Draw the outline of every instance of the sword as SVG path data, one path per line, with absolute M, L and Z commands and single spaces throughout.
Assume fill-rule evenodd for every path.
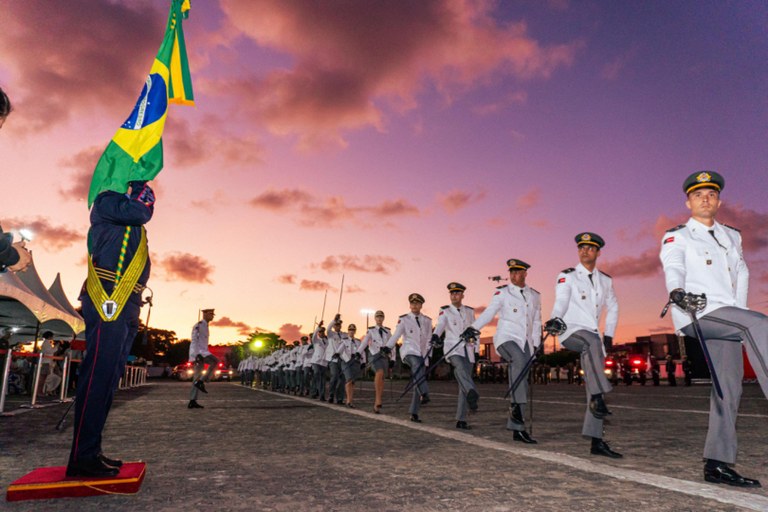
M 688 313 L 691 319 L 695 335 L 702 349 L 712 380 L 713 385 L 716 393 L 721 400 L 723 399 L 723 393 L 707 346 L 698 320 L 697 313 L 704 310 L 707 304 L 707 299 L 705 294 L 698 295 L 690 293 L 685 293 L 683 290 L 677 289 L 670 292 L 670 297 L 668 302 L 664 307 L 661 313 L 663 319 L 672 303 Z
M 438 365 L 446 359 L 461 343 L 456 343 L 453 347 L 434 363 L 428 366 L 423 376 L 416 380 L 413 379 L 418 372 L 414 372 L 409 383 L 396 401 L 398 401 L 414 387 L 419 385 L 427 380 L 428 376 L 436 369 Z M 460 335 L 460 339 L 466 343 L 469 338 Z M 431 354 L 433 346 L 431 347 L 427 357 Z
M 538 350 L 528 360 L 522 370 L 515 379 L 508 389 L 503 398 L 506 398 L 515 391 L 529 371 L 533 364 L 538 358 Z M 549 328 L 545 328 L 545 335 L 541 341 L 540 346 L 543 351 L 544 343 L 550 335 L 559 336 L 567 330 L 566 324 L 561 319 L 560 322 Z

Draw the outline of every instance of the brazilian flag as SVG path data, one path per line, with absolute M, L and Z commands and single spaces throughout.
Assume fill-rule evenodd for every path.
M 128 180 L 152 180 L 163 168 L 162 136 L 169 103 L 177 103 L 185 105 L 194 105 L 194 100 L 182 24 L 182 20 L 187 18 L 190 5 L 188 0 L 172 0 L 169 16 L 164 38 L 134 109 L 111 140 L 96 166 L 91 183 L 88 198 L 88 208 L 90 208 L 98 194 L 107 190 L 126 192 Z

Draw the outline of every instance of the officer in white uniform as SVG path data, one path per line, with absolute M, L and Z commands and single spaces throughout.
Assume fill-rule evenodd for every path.
M 312 385 L 312 363 L 311 361 L 314 350 L 313 346 L 310 342 L 308 336 L 302 336 L 301 340 L 303 344 L 302 362 L 301 360 L 302 368 L 301 395 L 304 396 L 309 396 Z
M 325 356 L 328 366 L 330 375 L 329 390 L 329 402 L 333 402 L 335 396 L 336 404 L 344 405 L 345 397 L 345 379 L 340 355 L 344 341 L 348 337 L 347 333 L 341 331 L 342 322 L 338 313 L 331 324 L 330 329 L 327 334 L 327 341 L 328 343 Z
M 604 372 L 605 362 L 605 350 L 611 348 L 618 319 L 618 302 L 614 291 L 611 277 L 596 268 L 596 263 L 605 242 L 598 234 L 584 232 L 575 236 L 580 262 L 575 268 L 566 269 L 559 274 L 556 286 L 556 298 L 551 317 L 545 327 L 551 327 L 562 319 L 568 328 L 560 338 L 560 343 L 565 349 L 581 353 L 580 361 L 584 374 L 588 405 L 581 434 L 592 438 L 591 454 L 621 459 L 621 454 L 612 450 L 603 439 L 603 418 L 611 413 L 604 402 L 604 395 L 613 389 Z M 601 341 L 599 326 L 603 311 L 606 311 L 604 336 Z
M 322 401 L 326 401 L 325 394 L 325 380 L 327 364 L 328 364 L 325 356 L 327 351 L 327 339 L 322 319 L 312 335 L 312 345 L 314 348 L 311 360 L 313 371 L 314 388 L 311 398 L 318 398 Z
M 540 293 L 526 284 L 527 271 L 531 266 L 520 259 L 508 259 L 507 263 L 511 284 L 498 287 L 487 308 L 471 326 L 478 330 L 487 325 L 497 314 L 499 318 L 494 340 L 494 348 L 508 364 L 508 377 L 510 387 L 522 372 L 526 364 L 541 344 L 541 334 L 542 330 Z M 513 440 L 529 444 L 537 443 L 526 430 L 525 419 L 525 410 L 528 394 L 528 377 L 526 374 L 510 398 L 510 408 L 506 429 L 513 431 Z
M 461 337 L 462 333 L 470 326 L 475 319 L 475 313 L 473 308 L 462 304 L 466 288 L 462 283 L 452 282 L 447 285 L 451 304 L 442 306 L 437 321 L 432 338 L 432 345 L 437 346 L 443 345 L 443 353 L 448 361 L 453 367 L 455 377 L 459 386 L 456 416 L 456 428 L 467 430 L 471 428 L 467 422 L 467 410 L 474 412 L 478 409 L 479 394 L 472 378 L 472 372 L 478 347 L 476 343 L 467 343 Z M 444 334 L 443 343 L 439 338 Z
M 204 382 L 209 381 L 214 374 L 217 368 L 219 360 L 208 350 L 209 336 L 209 324 L 213 319 L 215 315 L 214 309 L 202 309 L 203 319 L 196 323 L 192 329 L 189 356 L 189 361 L 194 362 L 194 373 L 188 408 L 204 408 L 196 400 L 198 396 L 198 390 L 207 393 Z M 208 364 L 208 371 L 203 375 L 205 364 Z
M 691 174 L 685 181 L 683 189 L 687 196 L 686 205 L 692 213 L 688 222 L 666 232 L 662 240 L 660 257 L 664 269 L 667 289 L 671 292 L 678 290 L 694 294 L 706 294 L 707 302 L 706 308 L 696 315 L 723 393 L 722 401 L 713 389 L 711 394 L 709 424 L 704 450 L 704 477 L 706 481 L 742 487 L 760 487 L 759 481 L 741 476 L 728 465 L 736 462 L 737 444 L 735 425 L 742 391 L 743 367 L 742 344 L 746 351 L 764 394 L 768 397 L 768 316 L 747 308 L 749 271 L 743 258 L 742 237 L 738 230 L 717 222 L 715 218 L 721 204 L 720 193 L 724 186 L 724 178 L 716 172 L 705 171 Z M 671 311 L 675 328 L 690 337 L 696 337 L 690 316 L 674 305 Z
M 386 346 L 391 351 L 402 336 L 403 342 L 399 349 L 401 360 L 410 367 L 412 382 L 416 383 L 409 411 L 411 421 L 421 423 L 418 413 L 421 405 L 430 402 L 428 385 L 426 379 L 426 370 L 431 352 L 432 319 L 420 312 L 425 301 L 422 295 L 412 292 L 408 298 L 411 312 L 400 316 L 395 330 Z
M 374 413 L 380 414 L 382 406 L 384 383 L 384 375 L 387 370 L 394 364 L 395 356 L 392 352 L 388 355 L 381 350 L 384 347 L 391 336 L 391 330 L 387 327 L 383 326 L 385 316 L 383 311 L 377 310 L 374 316 L 376 324 L 368 329 L 358 348 L 358 352 L 362 355 L 367 348 L 370 356 L 368 360 L 375 373 L 374 382 L 375 399 L 374 402 Z

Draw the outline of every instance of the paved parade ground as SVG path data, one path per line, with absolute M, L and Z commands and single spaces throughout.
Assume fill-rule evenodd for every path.
M 703 482 L 701 455 L 707 422 L 709 387 L 620 386 L 608 398 L 614 414 L 606 426 L 606 441 L 626 457 L 616 460 L 589 455 L 589 443 L 579 435 L 585 406 L 584 387 L 564 384 L 535 385 L 533 435 L 540 443 L 533 447 L 512 441 L 512 433 L 505 430 L 506 406 L 502 384 L 480 384 L 480 412 L 469 417 L 470 431 L 455 430 L 455 382 L 430 382 L 432 402 L 421 409 L 422 424 L 407 422 L 407 399 L 393 403 L 406 381 L 387 382 L 383 414 L 372 414 L 372 382 L 359 384 L 357 410 L 313 400 L 242 387 L 235 383 L 212 383 L 200 402 L 206 409 L 187 409 L 189 384 L 157 379 L 142 388 L 118 392 L 105 433 L 105 452 L 108 456 L 147 461 L 147 475 L 137 495 L 1 503 L 8 511 L 34 511 L 218 510 L 343 510 L 410 511 L 433 510 L 522 511 L 690 511 L 768 510 L 768 444 L 765 439 L 768 404 L 757 385 L 746 385 L 738 422 L 739 448 L 737 471 L 763 481 L 763 489 L 743 490 Z M 61 433 L 53 429 L 65 407 L 58 405 L 0 419 L 0 481 L 4 491 L 10 483 L 38 466 L 66 464 L 71 436 L 71 421 Z

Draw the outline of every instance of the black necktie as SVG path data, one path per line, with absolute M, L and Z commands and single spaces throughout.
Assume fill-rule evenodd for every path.
M 380 335 L 383 341 L 384 332 L 384 329 L 381 327 L 380 326 L 379 331 Z
M 594 286 L 593 278 L 593 274 L 589 273 L 591 274 L 588 274 L 588 276 L 590 280 L 590 281 Z
M 522 289 L 520 289 L 521 294 L 523 297 L 525 301 L 526 296 L 525 298 L 524 290 Z
M 416 321 L 420 329 L 420 327 L 421 327 L 419 319 L 419 316 L 415 316 Z
M 709 230 L 709 233 L 720 247 L 727 250 L 719 241 L 716 236 L 714 230 Z

